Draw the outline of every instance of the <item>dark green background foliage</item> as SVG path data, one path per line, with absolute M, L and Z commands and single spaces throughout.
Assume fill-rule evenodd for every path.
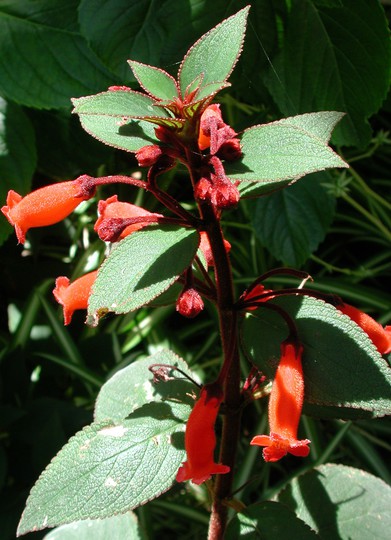
M 338 294 L 388 325 L 391 317 L 391 204 L 390 71 L 389 8 L 374 0 L 259 0 L 252 2 L 243 53 L 230 79 L 232 86 L 218 95 L 225 118 L 236 130 L 306 112 L 333 110 L 347 113 L 334 132 L 331 142 L 352 167 L 348 170 L 310 175 L 291 187 L 257 199 L 245 199 L 237 210 L 225 214 L 223 224 L 230 242 L 237 294 L 262 272 L 281 265 L 299 267 L 311 273 L 316 289 Z M 5 218 L 0 215 L 0 532 L 2 540 L 13 539 L 28 492 L 45 466 L 71 436 L 92 420 L 93 403 L 102 384 L 116 371 L 164 346 L 188 361 L 199 376 L 210 377 L 220 364 L 218 328 L 209 308 L 190 324 L 180 319 L 171 305 L 105 318 L 97 328 L 85 327 L 83 313 L 77 313 L 67 329 L 51 293 L 57 275 L 75 277 L 93 268 L 104 258 L 104 247 L 92 231 L 97 209 L 93 200 L 57 226 L 29 231 L 26 247 L 19 246 Z M 95 93 L 117 84 L 138 88 L 127 63 L 129 59 L 158 66 L 175 76 L 188 46 L 220 21 L 248 4 L 244 1 L 207 0 L 4 0 L 0 2 L 0 201 L 3 206 L 9 188 L 25 195 L 30 189 L 87 173 L 95 176 L 137 171 L 133 155 L 103 145 L 82 131 L 78 117 L 71 114 L 71 99 Z M 302 427 L 313 442 L 311 455 L 304 467 L 328 461 L 361 468 L 389 483 L 391 479 L 389 465 L 391 424 L 387 418 L 344 424 L 335 420 L 319 421 L 307 416 Z M 179 484 L 166 495 L 136 511 L 147 538 L 204 538 L 208 518 L 204 489 L 185 493 Z M 273 496 L 288 476 L 295 476 L 302 464 L 289 457 L 275 468 L 259 468 L 260 453 L 248 447 L 248 438 L 265 423 L 265 415 L 250 407 L 243 421 L 246 439 L 239 451 L 238 486 L 251 477 L 254 481 L 239 494 L 245 505 Z M 155 201 L 131 188 L 103 189 L 98 194 L 104 198 L 116 192 L 121 198 L 159 212 Z M 167 174 L 171 194 L 184 194 L 189 184 L 182 168 Z M 249 510 L 249 516 L 273 515 L 274 507 Z M 270 283 L 274 286 L 290 286 L 297 283 L 281 277 Z M 274 504 L 287 503 L 291 496 L 285 490 Z M 26 538 L 43 538 L 43 533 L 31 533 Z M 231 532 L 245 525 L 233 522 Z M 300 521 L 297 530 L 310 530 Z

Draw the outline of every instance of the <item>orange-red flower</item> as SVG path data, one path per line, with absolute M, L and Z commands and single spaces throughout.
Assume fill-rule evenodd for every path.
M 142 217 L 147 218 L 145 222 L 139 222 L 126 226 L 121 232 L 117 239 L 121 239 L 151 223 L 148 219 L 154 216 L 157 218 L 164 217 L 160 214 L 155 214 L 135 205 L 125 202 L 118 201 L 117 194 L 105 200 L 100 200 L 98 204 L 99 217 L 94 226 L 94 229 L 98 234 L 102 240 L 107 240 L 113 220 L 123 220 Z
M 370 316 L 356 308 L 348 304 L 342 304 L 344 305 L 337 306 L 340 311 L 349 317 L 365 331 L 376 347 L 380 354 L 384 355 L 391 352 L 391 325 L 383 327 Z
M 297 431 L 302 408 L 304 393 L 304 382 L 301 359 L 302 353 L 302 347 L 285 341 L 281 347 L 281 359 L 276 372 L 269 401 L 268 415 L 269 419 L 270 435 L 259 435 L 254 437 L 251 442 L 252 445 L 264 446 L 263 455 L 265 461 L 275 462 L 289 453 L 297 456 L 306 457 L 309 453 L 309 439 L 297 440 Z
M 216 444 L 216 438 L 214 428 L 220 405 L 222 401 L 222 393 L 220 388 L 215 384 L 211 384 L 203 387 L 201 391 L 200 397 L 197 401 L 189 417 L 186 428 L 185 439 L 185 445 L 187 456 L 187 461 L 183 462 L 177 473 L 176 480 L 179 482 L 190 480 L 196 484 L 200 484 L 209 479 L 212 474 L 224 474 L 229 472 L 230 468 L 224 465 L 215 463 L 214 458 L 214 452 Z
M 80 183 L 77 181 L 68 181 L 54 184 L 43 187 L 36 190 L 23 197 L 14 191 L 10 190 L 7 197 L 7 205 L 1 208 L 2 213 L 6 216 L 8 220 L 14 227 L 19 243 L 24 243 L 26 232 L 31 228 L 45 226 L 54 224 L 62 220 L 66 217 L 84 200 L 90 198 L 86 196 L 80 196 Z
M 68 325 L 71 321 L 72 316 L 75 310 L 87 309 L 88 305 L 88 300 L 91 293 L 91 289 L 97 275 L 97 271 L 93 271 L 82 276 L 71 283 L 67 277 L 63 276 L 56 278 L 56 286 L 53 292 L 56 301 L 63 306 L 64 324 Z

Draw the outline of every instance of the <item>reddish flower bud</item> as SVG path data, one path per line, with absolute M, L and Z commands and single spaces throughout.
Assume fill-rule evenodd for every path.
M 110 229 L 112 229 L 113 236 L 117 234 L 117 230 L 121 228 L 117 220 L 124 220 L 139 217 L 143 217 L 150 218 L 154 216 L 158 218 L 164 217 L 160 214 L 156 214 L 149 212 L 143 208 L 137 206 L 126 202 L 119 202 L 116 194 L 106 200 L 100 200 L 98 204 L 98 211 L 100 215 L 94 226 L 94 229 L 102 240 L 106 241 L 110 240 Z M 124 227 L 116 239 L 121 239 L 151 223 L 149 219 L 148 221 L 135 223 Z
M 93 271 L 82 276 L 71 283 L 67 277 L 63 276 L 56 278 L 56 286 L 53 292 L 53 294 L 57 302 L 63 306 L 64 324 L 68 325 L 71 321 L 72 316 L 75 310 L 87 309 L 88 305 L 88 301 L 91 291 L 92 286 L 97 276 L 97 271 Z
M 210 200 L 211 197 L 212 185 L 211 181 L 207 178 L 206 177 L 202 177 L 197 183 L 194 190 L 194 195 L 196 199 L 201 200 Z
M 109 89 L 107 90 L 112 91 L 132 91 L 131 88 L 123 85 L 114 85 L 107 88 Z
M 200 397 L 196 403 L 189 417 L 186 428 L 185 437 L 185 445 L 187 456 L 187 461 L 183 462 L 177 473 L 176 480 L 179 482 L 190 480 L 196 484 L 200 484 L 209 479 L 212 474 L 224 474 L 230 471 L 230 467 L 214 462 L 214 452 L 216 444 L 216 438 L 214 428 L 220 405 L 222 401 L 222 393 L 219 387 L 214 384 L 204 386 L 201 392 Z
M 200 236 L 200 243 L 199 247 L 203 253 L 205 259 L 208 266 L 214 266 L 214 262 L 211 248 L 207 234 L 205 231 L 201 231 Z M 231 249 L 231 245 L 228 241 L 224 239 L 224 245 L 227 253 L 229 253 L 230 249 Z
M 184 290 L 180 295 L 177 301 L 176 306 L 176 310 L 182 315 L 188 318 L 193 318 L 197 316 L 204 308 L 204 304 L 201 296 L 195 289 L 190 287 Z
M 357 325 L 361 327 L 364 332 L 366 332 L 381 355 L 387 354 L 391 352 L 391 326 L 383 327 L 370 316 L 356 308 L 348 304 L 344 304 L 337 307 L 341 312 L 350 317 Z
M 305 458 L 309 453 L 309 440 L 297 440 L 297 431 L 301 413 L 304 395 L 304 382 L 301 359 L 302 353 L 302 347 L 296 347 L 293 343 L 283 342 L 281 348 L 281 359 L 275 375 L 269 400 L 268 414 L 269 418 L 270 435 L 259 435 L 254 437 L 250 444 L 264 446 L 263 454 L 264 460 L 272 462 L 277 461 L 288 453 Z
M 148 145 L 139 149 L 136 153 L 136 158 L 140 167 L 149 167 L 156 163 L 158 159 L 163 153 L 161 147 L 157 145 Z
M 24 243 L 27 231 L 31 228 L 51 225 L 61 221 L 71 213 L 82 201 L 87 199 L 91 196 L 78 196 L 80 193 L 80 185 L 77 180 L 53 184 L 36 190 L 23 197 L 14 191 L 10 190 L 7 197 L 7 205 L 2 207 L 1 210 L 8 220 L 14 227 L 19 243 Z

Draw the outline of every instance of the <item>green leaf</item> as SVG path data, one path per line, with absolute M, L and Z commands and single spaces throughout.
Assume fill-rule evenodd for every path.
M 381 356 L 365 332 L 348 317 L 329 304 L 315 298 L 291 296 L 272 300 L 272 303 L 281 307 L 292 317 L 297 327 L 299 338 L 304 347 L 303 360 L 303 367 L 305 379 L 305 395 L 304 412 L 318 417 L 352 419 L 368 417 L 380 417 L 391 413 L 391 372 L 387 363 Z M 242 334 L 244 349 L 250 360 L 270 377 L 274 375 L 280 356 L 280 344 L 289 335 L 285 321 L 276 313 L 261 307 L 243 321 Z
M 158 142 L 152 124 L 144 120 L 137 121 L 131 119 L 151 116 L 170 119 L 166 110 L 154 106 L 154 100 L 147 95 L 131 91 L 111 91 L 94 95 L 72 100 L 74 105 L 74 113 L 78 114 L 82 125 L 85 130 L 103 143 L 131 152 L 135 152 L 141 147 Z
M 186 89 L 200 74 L 203 74 L 202 86 L 218 81 L 225 82 L 231 73 L 240 55 L 243 44 L 247 18 L 249 7 L 246 7 L 234 15 L 226 19 L 201 37 L 190 49 L 185 56 L 179 70 L 179 82 L 183 96 Z
M 265 501 L 258 504 L 250 505 L 242 512 L 237 514 L 229 523 L 225 537 L 226 540 L 236 540 L 243 537 L 247 540 L 280 540 L 285 537 L 289 530 L 289 540 L 315 540 L 320 537 L 306 525 L 306 523 L 297 517 L 294 511 L 283 504 L 277 502 Z
M 170 117 L 169 113 L 163 109 L 154 106 L 155 102 L 152 98 L 142 93 L 129 90 L 113 90 L 72 100 L 74 107 L 73 112 L 80 116 L 87 115 L 98 115 L 113 116 L 119 118 L 140 118 L 153 116 L 165 118 Z
M 129 60 L 128 62 L 136 78 L 144 90 L 153 97 L 160 100 L 172 100 L 178 96 L 178 90 L 176 82 L 174 78 L 163 70 L 161 69 L 134 61 Z
M 172 399 L 186 401 L 186 396 L 196 387 L 188 380 L 184 379 L 181 373 L 173 370 L 171 375 L 174 379 L 153 384 L 153 374 L 149 369 L 151 365 L 162 364 L 175 366 L 194 378 L 185 361 L 169 350 L 162 350 L 146 358 L 134 362 L 125 368 L 115 373 L 102 387 L 96 401 L 94 416 L 95 422 L 109 421 L 118 422 L 124 419 L 138 408 L 152 401 L 157 402 Z
M 76 8 L 72 1 L 69 11 L 60 6 L 65 21 L 61 21 L 58 10 L 49 0 L 39 0 L 34 2 L 33 10 L 29 2 L 23 2 L 15 9 L 10 2 L 0 7 L 0 48 L 2 52 L 0 59 L 0 92 L 17 103 L 38 108 L 49 108 L 70 107 L 70 97 L 99 91 L 114 83 L 112 76 L 89 48 L 86 42 L 75 30 L 74 15 L 70 12 Z
M 167 226 L 163 228 L 155 227 L 137 231 L 120 242 L 101 266 L 90 297 L 88 311 L 91 323 L 97 324 L 99 317 L 106 312 L 125 313 L 136 309 L 148 303 L 164 291 L 177 280 L 180 275 L 191 263 L 197 250 L 199 242 L 199 234 L 194 230 L 176 226 Z
M 171 487 L 178 469 L 184 458 L 184 425 L 190 413 L 189 405 L 178 402 L 150 403 L 137 410 L 125 420 L 118 424 L 93 423 L 72 437 L 44 471 L 31 491 L 18 528 L 18 535 L 83 519 L 107 518 L 134 508 L 159 495 Z
M 92 536 L 96 540 L 106 540 L 110 537 L 110 540 L 141 540 L 145 537 L 140 531 L 136 515 L 130 511 L 125 514 L 118 515 L 101 520 L 92 520 L 88 519 L 60 526 L 44 536 L 44 540 L 91 540 Z
M 288 115 L 331 108 L 348 112 L 347 116 L 336 129 L 333 139 L 338 144 L 362 146 L 368 143 L 372 132 L 366 119 L 378 110 L 386 96 L 390 81 L 389 69 L 391 54 L 388 25 L 382 5 L 374 0 L 346 0 L 334 5 L 327 6 L 325 2 L 321 3 L 310 0 L 293 0 L 285 26 L 280 53 L 272 61 L 272 65 L 265 79 L 265 83 L 282 113 Z
M 329 180 L 327 173 L 313 173 L 288 188 L 258 199 L 254 205 L 254 212 L 252 216 L 254 231 L 259 240 L 273 255 L 277 259 L 289 266 L 300 267 L 316 249 L 321 241 L 325 238 L 335 214 L 335 198 L 322 184 Z
M 240 160 L 226 164 L 226 174 L 233 181 L 257 182 L 261 184 L 258 194 L 273 190 L 294 181 L 307 174 L 335 167 L 349 167 L 327 144 L 326 139 L 330 129 L 330 118 L 323 113 L 316 117 L 312 115 L 303 119 L 285 119 L 267 124 L 252 127 L 244 131 L 241 140 L 243 156 Z M 337 115 L 340 113 L 331 113 Z
M 319 467 L 295 479 L 279 493 L 278 500 L 292 510 L 305 522 L 323 538 L 329 540 L 367 540 L 371 538 L 387 540 L 391 526 L 391 488 L 380 479 L 362 470 L 342 465 L 328 464 Z
M 0 201 L 5 205 L 8 190 L 12 189 L 23 195 L 27 193 L 31 186 L 31 181 L 36 165 L 37 157 L 36 152 L 34 131 L 28 118 L 20 107 L 7 101 L 0 97 Z M 1 214 L 0 229 L 0 245 L 8 237 L 12 230 L 5 217 Z M 23 147 L 23 152 L 19 151 Z

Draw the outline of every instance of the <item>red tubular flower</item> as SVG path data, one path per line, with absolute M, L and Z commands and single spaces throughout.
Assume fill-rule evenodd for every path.
M 112 219 L 126 219 L 138 217 L 149 217 L 153 216 L 158 217 L 164 217 L 160 214 L 155 214 L 135 205 L 125 202 L 119 202 L 116 194 L 106 200 L 100 200 L 98 204 L 98 210 L 100 215 L 94 226 L 94 229 L 102 240 L 107 240 L 107 226 Z M 151 223 L 149 221 L 131 224 L 125 227 L 119 235 L 118 239 L 121 239 Z
M 63 306 L 64 324 L 68 325 L 71 321 L 72 316 L 75 310 L 87 309 L 88 305 L 88 301 L 91 291 L 92 286 L 97 276 L 97 271 L 93 271 L 82 276 L 71 283 L 67 277 L 63 276 L 56 278 L 56 286 L 53 292 L 53 294 L 57 302 Z
M 14 191 L 10 190 L 7 197 L 7 205 L 2 207 L 1 210 L 8 220 L 14 227 L 19 243 L 25 243 L 25 233 L 31 228 L 51 225 L 61 221 L 66 217 L 83 201 L 91 197 L 92 193 L 88 196 L 80 196 L 80 183 L 76 180 L 49 185 L 34 191 L 23 197 Z
M 383 355 L 391 352 L 391 326 L 383 327 L 370 316 L 356 308 L 348 304 L 344 304 L 336 307 L 346 315 L 365 331 L 379 352 L 379 353 Z
M 185 437 L 185 445 L 187 456 L 187 461 L 183 462 L 177 473 L 176 480 L 179 482 L 190 480 L 196 484 L 200 484 L 209 479 L 212 474 L 224 474 L 230 471 L 230 467 L 214 462 L 214 452 L 216 444 L 216 438 L 214 428 L 219 408 L 223 398 L 220 387 L 215 384 L 211 384 L 203 387 L 201 391 L 200 397 L 195 404 L 187 423 Z
M 302 408 L 304 393 L 304 381 L 301 362 L 302 348 L 285 341 L 281 346 L 281 359 L 273 382 L 268 411 L 269 419 L 270 435 L 259 435 L 254 437 L 251 442 L 252 445 L 264 446 L 263 455 L 265 461 L 275 462 L 290 453 L 296 456 L 305 457 L 309 454 L 309 439 L 297 440 L 297 431 Z

